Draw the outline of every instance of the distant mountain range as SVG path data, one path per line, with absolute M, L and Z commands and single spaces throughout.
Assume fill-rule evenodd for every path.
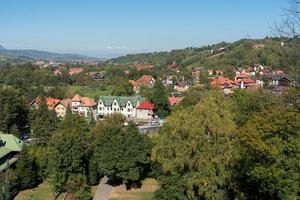
M 11 50 L 5 49 L 1 44 L 0 47 L 0 60 L 16 60 L 25 61 L 46 60 L 67 61 L 78 61 L 101 60 L 98 58 L 94 58 L 82 55 L 76 54 L 65 54 L 49 52 L 45 51 L 31 50 Z

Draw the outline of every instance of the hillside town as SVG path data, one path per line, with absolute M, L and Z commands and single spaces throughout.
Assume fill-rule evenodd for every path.
M 111 1 L 91 0 L 83 1 L 47 0 L 37 1 L 1 1 L 0 22 L 1 26 L 0 37 L 0 200 L 300 200 L 300 0 L 265 1 L 202 1 L 192 0 L 165 2 L 161 1 Z

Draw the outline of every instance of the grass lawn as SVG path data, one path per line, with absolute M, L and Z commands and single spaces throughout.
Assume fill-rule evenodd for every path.
M 99 99 L 97 98 L 101 95 L 110 95 L 112 93 L 113 87 L 111 86 L 106 87 L 105 90 L 101 90 L 100 88 L 94 88 L 87 86 L 70 86 L 69 89 L 71 93 L 75 93 L 78 92 L 84 96 L 92 98 L 94 98 Z
M 154 196 L 154 192 L 156 191 L 158 187 L 158 183 L 155 179 L 149 178 L 144 180 L 141 188 L 137 189 L 132 189 L 127 191 L 125 186 L 124 185 L 115 187 L 112 190 L 110 196 L 110 200 L 152 200 Z
M 22 191 L 15 197 L 15 200 L 53 200 L 54 198 L 53 194 L 51 190 L 51 188 L 48 182 L 45 182 L 39 185 L 39 186 L 35 188 Z M 56 199 L 58 200 L 62 200 L 63 198 L 63 194 Z

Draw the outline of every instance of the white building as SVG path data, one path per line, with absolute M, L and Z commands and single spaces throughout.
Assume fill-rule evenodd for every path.
M 137 108 L 144 100 L 142 97 L 138 96 L 129 97 L 121 96 L 100 96 L 99 98 L 97 110 L 97 116 L 100 118 L 111 115 L 111 114 L 115 113 L 119 113 L 126 117 L 127 118 L 136 118 L 137 116 Z

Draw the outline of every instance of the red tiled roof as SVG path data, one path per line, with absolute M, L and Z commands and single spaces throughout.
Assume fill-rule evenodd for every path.
M 235 81 L 232 80 L 228 78 L 219 77 L 211 81 L 211 85 L 214 87 L 226 87 L 224 86 L 228 87 L 231 87 L 235 85 L 236 85 Z
M 144 102 L 140 104 L 137 108 L 138 109 L 147 110 L 151 110 L 155 109 L 155 105 L 153 104 L 148 101 L 144 101 Z
M 73 68 L 70 68 L 69 70 L 69 74 L 72 75 L 81 73 L 83 70 L 83 68 L 77 67 Z
M 172 107 L 173 106 L 179 103 L 183 100 L 183 97 L 177 97 L 171 96 L 173 97 L 168 97 L 169 103 Z
M 91 107 L 97 105 L 97 104 L 94 99 L 86 97 L 81 97 L 81 106 Z
M 144 75 L 135 82 L 140 85 L 141 84 L 146 84 L 146 85 L 151 83 L 151 80 L 154 78 L 152 76 L 148 75 Z
M 80 102 L 82 97 L 78 94 L 76 94 L 72 99 L 72 101 L 75 101 Z

